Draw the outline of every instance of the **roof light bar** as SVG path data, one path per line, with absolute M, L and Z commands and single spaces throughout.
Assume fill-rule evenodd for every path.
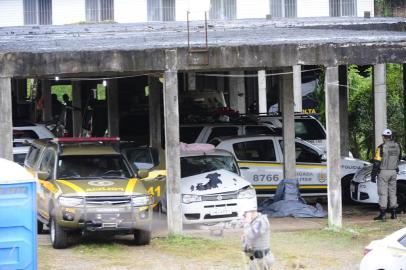
M 76 138 L 69 138 L 63 137 L 65 138 L 57 138 L 53 139 L 54 142 L 63 143 L 72 143 L 91 142 L 116 142 L 120 141 L 120 138 L 118 137 L 94 137 Z

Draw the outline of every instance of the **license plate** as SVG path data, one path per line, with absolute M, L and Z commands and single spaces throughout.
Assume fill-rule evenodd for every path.
M 102 223 L 102 227 L 105 228 L 117 228 L 118 224 L 116 223 Z
M 214 216 L 227 215 L 233 214 L 232 213 L 232 211 L 227 209 L 216 209 L 212 211 L 211 210 L 210 215 Z
M 350 185 L 350 191 L 351 193 L 355 192 L 355 186 L 354 185 Z

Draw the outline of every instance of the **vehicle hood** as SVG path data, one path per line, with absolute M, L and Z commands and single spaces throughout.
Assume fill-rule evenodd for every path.
M 236 191 L 250 185 L 250 183 L 238 175 L 229 171 L 221 169 L 223 170 L 218 170 L 204 173 L 188 177 L 181 178 L 182 184 L 181 188 L 182 190 L 182 194 L 190 194 L 203 195 L 219 193 Z
M 347 157 L 343 157 L 342 159 L 341 157 L 341 168 L 344 169 L 351 171 L 355 171 L 356 172 L 365 168 L 371 165 L 371 163 L 359 159 Z
M 56 180 L 55 184 L 61 195 L 68 196 L 119 196 L 141 194 L 146 194 L 146 190 L 141 181 L 138 181 L 138 179 L 133 178 L 129 179 L 91 179 L 69 180 Z

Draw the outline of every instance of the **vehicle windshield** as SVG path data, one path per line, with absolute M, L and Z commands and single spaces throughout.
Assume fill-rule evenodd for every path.
M 295 133 L 296 137 L 298 137 L 304 140 L 325 140 L 326 136 L 325 132 L 320 124 L 314 119 L 295 119 Z
M 222 169 L 227 170 L 236 174 L 238 174 L 238 169 L 234 159 L 232 156 L 208 155 L 204 155 L 200 156 L 181 157 L 181 176 L 182 178 L 200 174 Z
M 57 171 L 58 173 L 58 179 L 81 179 L 98 178 L 117 179 L 124 178 L 122 179 L 130 178 L 132 175 L 122 156 L 120 155 L 99 155 L 95 156 L 91 155 L 85 156 L 62 156 L 59 158 Z

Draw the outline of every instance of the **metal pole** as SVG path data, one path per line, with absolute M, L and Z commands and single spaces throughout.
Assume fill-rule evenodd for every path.
M 4 158 L 13 161 L 13 138 L 12 109 L 12 105 L 11 82 L 11 78 L 0 78 L 0 158 Z
M 327 139 L 327 168 L 328 190 L 328 214 L 329 226 L 338 227 L 342 227 L 342 201 L 341 188 L 340 165 L 341 161 L 340 154 L 340 136 L 336 135 L 340 133 L 339 108 L 339 98 L 338 75 L 338 66 L 333 67 L 327 67 L 325 81 L 325 93 L 326 115 Z
M 180 171 L 179 126 L 178 92 L 177 50 L 166 50 L 166 69 L 164 75 L 164 103 L 165 125 L 165 138 L 167 181 L 167 217 L 169 234 L 178 234 L 182 233 L 182 220 L 181 197 Z

